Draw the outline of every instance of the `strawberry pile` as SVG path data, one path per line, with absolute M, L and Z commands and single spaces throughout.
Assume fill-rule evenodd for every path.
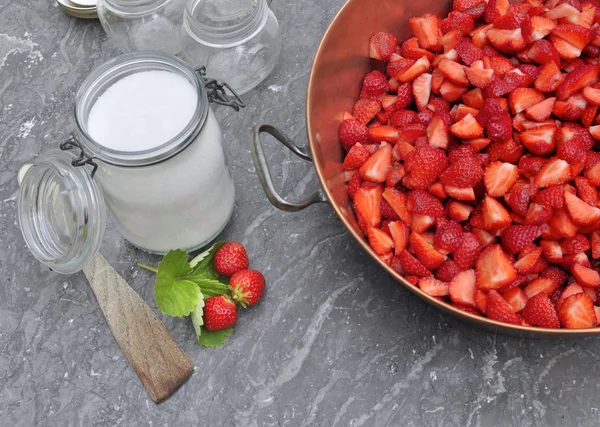
M 575 0 L 528 0 L 511 6 L 507 0 L 453 0 L 453 11 L 443 19 L 430 14 L 409 19 L 414 36 L 400 44 L 392 33 L 377 33 L 370 39 L 370 56 L 380 62 L 364 79 L 363 88 L 351 114 L 346 113 L 339 129 L 339 140 L 346 153 L 343 165 L 358 227 L 378 255 L 405 278 L 426 293 L 467 312 L 507 323 L 553 328 L 595 328 L 600 320 L 600 270 L 594 261 L 600 258 L 600 153 L 596 152 L 600 138 L 600 4 Z

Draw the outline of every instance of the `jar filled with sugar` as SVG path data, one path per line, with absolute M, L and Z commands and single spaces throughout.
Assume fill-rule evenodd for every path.
M 227 93 L 224 84 L 207 78 L 177 58 L 157 52 L 137 52 L 122 55 L 102 65 L 89 75 L 78 90 L 75 103 L 76 134 L 61 144 L 60 148 L 41 154 L 23 176 L 19 196 L 19 221 L 26 243 L 35 257 L 58 272 L 68 274 L 80 270 L 98 252 L 105 226 L 107 204 L 123 237 L 136 246 L 149 252 L 163 254 L 172 249 L 194 250 L 206 245 L 222 231 L 231 216 L 234 205 L 234 185 L 222 146 L 222 134 L 208 102 L 214 102 L 238 109 L 244 105 L 235 92 Z

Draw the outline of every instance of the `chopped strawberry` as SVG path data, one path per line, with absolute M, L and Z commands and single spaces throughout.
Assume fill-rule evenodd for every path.
M 440 227 L 439 223 L 437 229 L 433 243 L 435 248 L 441 253 L 445 255 L 452 253 L 457 249 L 462 239 L 463 232 L 461 227 L 456 221 L 449 221 Z
M 426 72 L 430 66 L 430 62 L 426 56 L 422 56 L 409 68 L 405 71 L 396 75 L 395 78 L 397 80 L 404 83 L 409 82 L 415 79 L 419 76 Z
M 397 39 L 393 35 L 388 33 L 381 32 L 375 34 L 370 41 L 370 57 L 376 59 L 383 61 L 389 61 L 392 55 L 395 51 L 397 46 Z
M 415 79 L 412 83 L 412 90 L 415 101 L 419 110 L 425 109 L 429 102 L 431 92 L 432 84 L 432 74 L 427 73 L 423 73 Z
M 591 243 L 589 239 L 585 236 L 581 234 L 578 234 L 572 237 L 564 239 L 561 243 L 561 248 L 563 253 L 567 255 L 580 253 L 591 249 Z
M 374 251 L 379 255 L 384 255 L 392 251 L 394 243 L 391 237 L 385 232 L 378 228 L 372 227 L 368 231 L 368 236 L 369 244 Z
M 571 237 L 577 234 L 578 228 L 573 222 L 570 216 L 566 211 L 562 210 L 558 210 L 551 219 L 547 221 L 550 226 L 560 235 L 564 237 Z
M 591 41 L 592 35 L 592 31 L 588 28 L 583 27 L 579 25 L 571 24 L 560 24 L 554 30 L 553 28 L 552 34 L 563 39 L 572 45 L 580 51 Z
M 466 158 L 462 158 L 451 164 L 445 171 L 440 174 L 440 180 L 444 185 L 462 188 L 472 188 L 483 178 L 483 170 L 480 164 L 475 157 L 468 157 Z
M 460 121 L 451 126 L 450 129 L 451 133 L 455 136 L 462 139 L 469 139 L 478 138 L 483 136 L 483 129 L 473 116 L 469 114 Z
M 422 263 L 409 253 L 405 250 L 398 255 L 398 259 L 404 274 L 407 275 L 413 275 L 421 277 L 427 277 L 433 275 Z
M 477 258 L 483 249 L 483 247 L 476 236 L 472 233 L 464 233 L 463 238 L 453 254 L 453 259 L 457 268 L 461 271 L 469 269 L 473 267 Z
M 350 149 L 353 145 L 359 143 L 363 143 L 367 141 L 368 133 L 368 128 L 363 124 L 353 119 L 349 120 L 344 120 L 340 126 L 338 134 L 339 139 L 342 144 L 346 149 Z
M 574 264 L 571 268 L 571 273 L 580 284 L 585 287 L 591 287 L 596 288 L 600 286 L 600 273 L 592 268 L 589 268 L 579 264 Z
M 482 203 L 483 227 L 488 230 L 504 228 L 509 225 L 512 221 L 509 213 L 499 201 L 491 197 L 486 195 Z
M 398 128 L 402 128 L 407 125 L 412 124 L 417 122 L 418 116 L 416 112 L 408 110 L 402 109 L 401 110 L 395 111 L 392 115 L 390 119 L 390 125 Z M 413 90 L 415 85 L 416 81 L 413 84 Z
M 389 223 L 388 227 L 393 240 L 395 254 L 398 255 L 405 250 L 408 244 L 409 234 L 409 230 L 405 223 L 401 220 L 397 220 Z
M 445 121 L 443 120 L 441 115 L 435 114 L 427 129 L 427 136 L 431 145 L 444 149 L 448 147 L 449 140 L 448 127 Z
M 539 293 L 527 300 L 526 304 L 521 313 L 525 320 L 532 325 L 547 328 L 560 328 L 559 318 L 553 303 L 547 295 L 543 293 Z
M 535 202 L 543 205 L 547 207 L 558 208 L 562 208 L 564 204 L 563 186 L 559 185 L 553 185 L 539 192 L 535 197 Z
M 542 16 L 531 16 L 530 21 L 526 21 L 523 26 L 523 35 L 526 43 L 532 43 L 538 40 L 542 39 L 552 32 L 553 29 L 557 27 L 557 24 L 552 20 Z
M 416 61 L 416 59 L 409 58 L 405 58 L 401 56 L 393 54 L 390 61 L 387 65 L 386 70 L 386 74 L 391 78 L 405 71 L 411 67 Z M 391 85 L 391 80 L 387 83 Z M 397 84 L 397 80 L 393 79 Z
M 438 18 L 431 14 L 427 14 L 420 17 L 410 19 L 409 24 L 412 31 L 417 38 L 421 48 L 433 51 L 436 51 L 442 48 L 438 38 L 439 34 Z
M 488 293 L 486 314 L 490 319 L 505 323 L 516 324 L 521 324 L 521 319 L 516 314 L 509 303 L 495 290 L 491 289 Z
M 465 70 L 462 65 L 461 65 L 456 62 L 447 59 L 443 59 L 443 60 L 439 62 L 438 67 L 447 80 L 455 84 L 461 86 L 469 86 L 469 81 L 465 74 Z
M 377 127 L 369 128 L 369 140 L 377 142 L 387 142 L 395 144 L 398 139 L 400 135 L 398 129 L 391 126 L 379 126 Z
M 448 283 L 438 280 L 432 277 L 424 277 L 420 279 L 418 285 L 421 290 L 427 294 L 431 296 L 435 296 L 440 297 L 449 295 L 449 288 Z
M 493 197 L 500 197 L 505 195 L 513 186 L 516 182 L 518 177 L 518 167 L 509 163 L 505 163 L 498 161 L 487 164 L 484 175 L 484 183 L 488 194 Z
M 428 242 L 419 234 L 415 232 L 410 234 L 409 243 L 417 258 L 424 266 L 430 270 L 433 270 L 437 268 L 445 261 L 447 257 L 441 254 Z
M 360 215 L 369 227 L 378 227 L 381 221 L 382 217 L 380 208 L 381 204 L 383 189 L 380 187 L 372 187 L 364 186 L 356 191 L 354 199 L 356 210 Z
M 535 81 L 535 88 L 542 92 L 553 92 L 557 90 L 565 81 L 565 79 L 554 61 L 549 61 L 541 66 L 539 74 Z
M 536 295 L 541 293 L 550 296 L 559 286 L 555 281 L 549 278 L 537 278 L 528 283 L 524 288 L 524 292 L 529 299 Z
M 565 77 L 564 81 L 556 91 L 557 98 L 561 100 L 565 100 L 575 93 L 587 86 L 589 86 L 597 82 L 600 76 L 600 70 L 599 66 L 586 64 L 578 67 L 572 71 Z
M 508 30 L 492 28 L 485 34 L 494 48 L 505 54 L 513 54 L 518 52 L 525 47 L 525 41 L 520 28 Z
M 559 130 L 557 137 L 557 154 L 559 158 L 566 160 L 569 164 L 573 165 L 578 163 L 585 159 L 586 152 L 582 138 L 577 135 L 567 140 L 564 135 L 565 128 L 564 127 Z
M 512 225 L 503 230 L 501 240 L 502 238 L 502 245 L 508 254 L 514 254 L 522 250 L 527 245 L 531 243 L 541 235 L 541 229 L 539 226 L 525 225 Z
M 364 148 L 360 143 L 355 143 L 349 151 L 346 156 L 343 163 L 342 168 L 344 170 L 348 170 L 357 169 L 362 166 L 371 155 L 369 151 Z
M 370 182 L 379 183 L 384 183 L 392 167 L 392 147 L 386 144 L 377 150 L 360 168 L 360 172 L 363 179 Z
M 489 0 L 484 16 L 485 22 L 489 23 L 493 23 L 499 18 L 507 13 L 509 9 L 510 5 L 508 0 Z
M 556 99 L 555 97 L 550 97 L 541 102 L 531 106 L 526 109 L 525 112 L 526 116 L 531 119 L 540 122 L 547 120 L 551 116 L 554 106 Z
M 386 188 L 383 192 L 382 197 L 392 208 L 400 218 L 403 221 L 408 223 L 411 222 L 411 214 L 407 206 L 408 197 L 402 192 L 394 188 Z
M 536 89 L 532 88 L 517 88 L 510 93 L 509 98 L 509 104 L 514 115 L 523 111 L 532 106 L 544 101 L 545 99 L 544 95 Z
M 552 185 L 565 183 L 571 180 L 571 168 L 568 162 L 557 157 L 555 157 L 548 160 L 544 165 L 540 171 L 535 177 L 534 182 L 537 187 L 542 188 L 546 188 Z
M 381 103 L 379 100 L 371 98 L 363 98 L 358 100 L 354 106 L 353 111 L 353 115 L 358 123 L 365 125 L 374 118 L 381 109 Z M 357 142 L 363 142 L 362 140 Z
M 519 257 L 519 259 L 514 263 L 515 269 L 516 267 L 518 273 L 523 275 L 530 274 L 534 273 L 547 267 L 548 263 L 543 257 L 543 251 L 540 247 L 530 252 L 529 252 Z
M 389 85 L 387 77 L 384 74 L 377 70 L 374 70 L 368 74 L 364 79 L 363 84 L 363 89 L 368 95 L 376 97 L 387 93 L 389 89 Z
M 460 100 L 462 96 L 463 96 L 469 91 L 468 87 L 457 85 L 448 80 L 444 80 L 440 88 L 440 93 L 443 99 L 449 102 L 454 102 Z
M 501 293 L 501 295 L 510 305 L 514 312 L 519 312 L 524 309 L 526 305 L 528 300 L 522 289 L 515 287 Z
M 561 58 L 559 52 L 554 45 L 547 40 L 542 39 L 535 42 L 529 49 L 527 55 L 530 60 L 537 64 L 542 65 L 550 61 L 554 61 L 558 67 L 561 63 Z
M 474 208 L 472 206 L 453 200 L 448 204 L 448 217 L 452 220 L 457 222 L 461 222 L 466 221 L 469 217 Z
M 573 222 L 578 225 L 588 226 L 596 223 L 600 221 L 600 209 L 589 205 L 573 194 L 569 192 L 565 192 L 564 195 L 566 208 Z
M 561 326 L 565 328 L 575 329 L 584 328 L 591 328 L 596 326 L 598 322 L 596 318 L 593 301 L 586 293 L 577 293 L 566 298 L 562 303 L 558 311 L 558 315 L 560 320 Z
M 475 308 L 475 294 L 477 290 L 476 287 L 475 270 L 466 270 L 457 274 L 449 283 L 449 295 L 452 302 L 471 306 Z
M 499 245 L 492 245 L 485 249 L 479 256 L 476 263 L 476 281 L 478 288 L 485 291 L 494 290 L 499 290 L 504 288 L 512 282 L 517 276 L 517 271 L 511 261 Z
M 474 30 L 474 19 L 469 15 L 463 12 L 459 11 L 453 11 L 444 19 L 441 25 L 441 30 L 444 34 L 450 31 L 455 30 L 460 30 L 464 36 Z

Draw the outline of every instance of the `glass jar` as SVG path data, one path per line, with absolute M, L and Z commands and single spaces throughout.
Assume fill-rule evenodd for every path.
M 208 83 L 196 72 L 177 58 L 157 52 L 137 52 L 119 56 L 96 69 L 85 80 L 76 95 L 75 110 L 77 136 L 61 144 L 61 150 L 52 150 L 40 156 L 24 175 L 19 194 L 19 220 L 26 243 L 36 258 L 56 271 L 67 274 L 81 270 L 97 252 L 101 242 L 105 225 L 105 201 L 113 214 L 121 234 L 134 245 L 149 252 L 163 254 L 172 249 L 194 250 L 206 245 L 220 233 L 230 218 L 234 205 L 234 186 L 223 149 L 220 128 L 208 103 L 214 96 Z M 119 151 L 100 144 L 89 135 L 88 120 L 90 111 L 100 96 L 117 81 L 132 74 L 155 70 L 174 73 L 187 79 L 198 96 L 192 119 L 177 136 L 153 148 L 139 151 Z
M 185 0 L 97 0 L 97 11 L 98 17 L 107 35 L 114 45 L 123 52 L 128 52 L 142 50 L 150 50 L 159 51 L 175 55 L 181 51 L 179 34 L 182 23 L 185 6 Z
M 265 79 L 271 72 L 275 66 L 281 50 L 281 42 L 278 21 L 264 0 L 187 0 L 181 34 L 182 57 L 193 67 L 206 66 L 208 74 L 221 76 L 240 94 L 249 91 Z

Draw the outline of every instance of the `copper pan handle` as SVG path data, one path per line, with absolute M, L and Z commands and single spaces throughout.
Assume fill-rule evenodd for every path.
M 325 194 L 320 190 L 316 192 L 303 201 L 295 203 L 288 201 L 278 193 L 274 186 L 268 164 L 262 146 L 260 138 L 260 133 L 268 133 L 280 142 L 300 158 L 312 162 L 312 158 L 308 152 L 298 146 L 279 129 L 271 125 L 265 124 L 261 124 L 254 128 L 251 140 L 251 149 L 254 163 L 260 182 L 271 204 L 281 210 L 289 212 L 297 212 L 302 210 L 313 204 L 328 202 Z

